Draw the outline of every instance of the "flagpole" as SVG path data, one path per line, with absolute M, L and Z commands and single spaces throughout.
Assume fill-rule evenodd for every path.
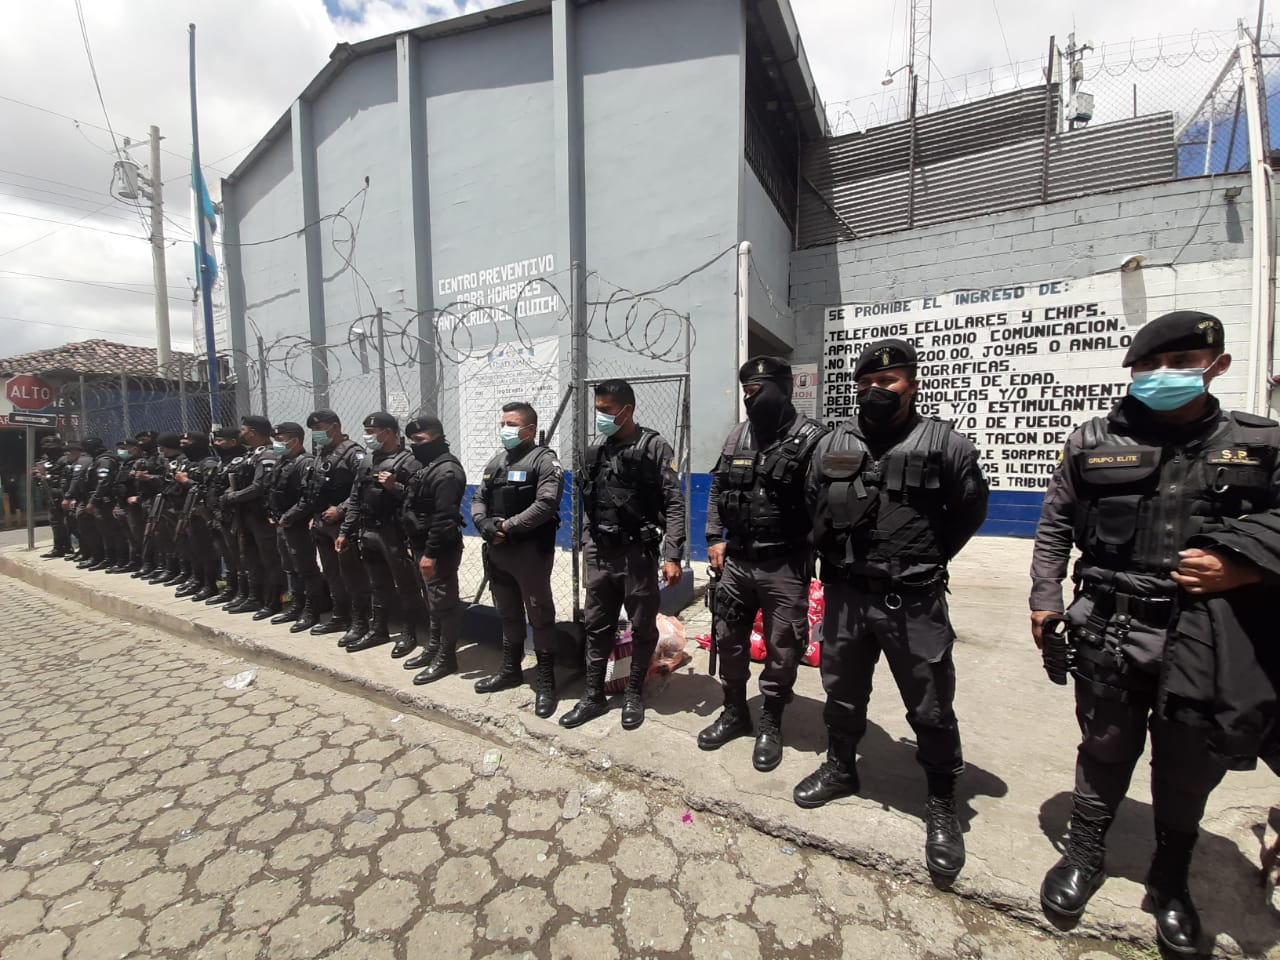
M 200 253 L 198 271 L 203 308 L 210 403 L 211 425 L 216 428 L 221 423 L 218 379 L 219 373 L 211 298 L 211 279 L 208 268 L 207 236 L 204 221 L 202 196 L 197 193 L 195 227 L 198 239 Z M 196 27 L 193 22 L 189 27 L 190 99 L 192 131 L 192 188 L 194 192 L 203 178 L 199 152 L 196 73 L 195 56 L 195 35 Z

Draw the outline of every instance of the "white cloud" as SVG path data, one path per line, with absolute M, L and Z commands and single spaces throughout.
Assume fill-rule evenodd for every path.
M 189 227 L 188 167 L 187 23 L 197 20 L 202 152 L 211 182 L 231 170 L 324 64 L 334 45 L 496 6 L 498 0 L 340 0 L 340 17 L 331 20 L 321 0 L 221 0 L 217 5 L 180 0 L 85 0 L 83 6 L 104 95 L 118 134 L 141 138 L 155 122 L 166 138 L 162 162 L 169 215 L 181 228 L 165 224 L 171 241 Z M 108 197 L 112 160 L 107 133 L 0 99 L 0 325 L 5 355 L 96 335 L 145 344 L 154 336 L 150 254 L 132 209 Z M 103 124 L 71 2 L 8 4 L 0 42 L 0 94 L 97 125 Z M 1094 42 L 1233 28 L 1236 16 L 1255 17 L 1256 0 L 1164 0 L 1156 22 L 1150 5 L 1085 0 L 1037 4 L 997 0 L 1010 50 L 1016 59 L 1042 58 L 1050 32 L 1063 37 L 1073 25 Z M 830 101 L 876 92 L 885 69 L 901 63 L 905 0 L 792 0 L 821 93 Z M 1007 60 L 993 2 L 935 3 L 933 58 L 939 71 L 951 78 Z M 167 249 L 174 346 L 189 347 L 188 279 L 193 275 L 191 248 L 184 238 Z M 6 214 L 69 222 L 104 204 L 105 210 L 85 222 L 99 230 L 129 233 L 135 240 Z M 102 281 L 140 293 L 17 276 L 13 273 Z M 54 231 L 51 235 L 6 255 L 7 251 Z M 145 147 L 133 157 L 145 162 Z

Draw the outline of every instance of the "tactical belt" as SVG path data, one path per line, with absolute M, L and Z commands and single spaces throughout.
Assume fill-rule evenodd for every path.
M 943 573 L 922 581 L 908 581 L 897 579 L 851 574 L 844 575 L 843 579 L 852 586 L 865 592 L 891 594 L 909 592 L 922 592 L 931 590 L 947 582 L 947 575 Z
M 726 549 L 727 556 L 735 559 L 756 562 L 791 556 L 804 551 L 806 547 L 804 543 L 784 543 L 759 545 L 755 544 L 745 545 L 730 543 Z
M 1082 591 L 1084 595 L 1094 601 L 1094 609 L 1090 619 L 1101 617 L 1109 621 L 1118 610 L 1128 619 L 1137 619 L 1150 626 L 1163 628 L 1169 626 L 1174 614 L 1174 602 L 1172 597 L 1154 597 L 1138 595 L 1120 591 L 1111 585 L 1086 583 Z

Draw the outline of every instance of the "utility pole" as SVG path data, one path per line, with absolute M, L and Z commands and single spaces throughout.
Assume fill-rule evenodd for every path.
M 171 345 L 164 238 L 163 233 L 163 186 L 160 163 L 160 135 L 158 126 L 152 124 L 149 129 L 150 141 L 150 160 L 149 167 L 151 214 L 151 237 L 155 294 L 155 312 L 157 343 L 157 357 L 160 374 L 165 374 L 171 361 Z

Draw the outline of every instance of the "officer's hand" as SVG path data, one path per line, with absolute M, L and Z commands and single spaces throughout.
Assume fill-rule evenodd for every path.
M 122 519 L 124 516 L 124 510 L 118 506 L 113 509 L 113 516 L 118 519 Z
M 95 515 L 95 509 L 92 503 L 85 505 L 84 512 L 90 515 Z
M 61 507 L 63 511 L 69 511 L 72 507 L 72 502 L 68 499 L 64 499 L 61 503 Z
M 727 543 L 721 542 L 708 547 L 708 558 L 711 571 L 718 574 L 723 572 L 727 548 Z
M 268 518 L 269 525 L 273 526 L 277 526 L 278 524 L 277 520 L 273 518 Z
M 436 560 L 425 556 L 419 560 L 419 568 L 423 577 L 428 580 L 434 579 L 436 574 Z
M 127 498 L 127 503 L 131 505 L 136 505 L 138 502 L 138 496 L 131 496 Z
M 1198 549 L 1188 549 L 1180 552 L 1181 561 L 1178 569 L 1172 573 L 1172 578 L 1188 593 L 1199 595 L 1222 593 L 1239 587 L 1262 582 L 1262 571 L 1251 562 L 1231 555 L 1215 553 Z
M 1031 613 L 1032 633 L 1035 644 L 1038 649 L 1043 649 L 1043 627 L 1046 620 L 1051 617 L 1061 615 L 1060 611 L 1037 610 Z
M 682 578 L 682 571 L 681 567 L 678 563 L 669 561 L 663 563 L 661 569 L 661 576 L 664 586 L 670 588 L 678 584 Z
M 345 551 L 347 541 L 344 536 L 339 536 L 335 541 L 334 545 L 336 552 L 341 553 Z
M 341 517 L 339 509 L 335 506 L 331 506 L 322 513 L 321 517 L 324 522 L 331 523 L 335 523 L 339 521 Z
M 376 477 L 377 482 L 386 489 L 393 487 L 395 482 L 393 473 L 386 471 L 382 471 L 377 474 Z
M 188 474 L 184 471 L 178 471 L 175 475 L 175 479 L 180 483 L 185 484 L 188 482 Z

